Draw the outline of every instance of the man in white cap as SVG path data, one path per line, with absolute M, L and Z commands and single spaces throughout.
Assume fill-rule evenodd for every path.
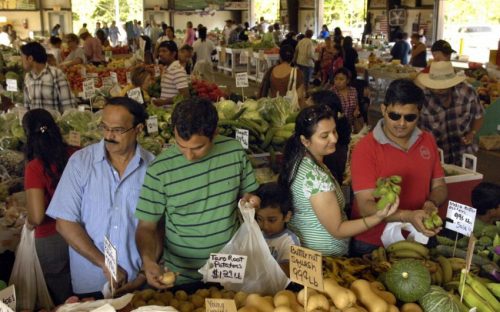
M 478 151 L 478 146 L 474 139 L 476 134 L 482 126 L 483 121 L 484 109 L 479 102 L 478 96 L 474 88 L 465 82 L 466 77 L 462 74 L 456 74 L 450 61 L 440 61 L 431 63 L 429 73 L 423 73 L 417 76 L 417 83 L 425 87 L 424 91 L 427 101 L 422 109 L 420 119 L 420 127 L 433 133 L 439 147 L 443 150 L 445 163 L 461 165 L 462 161 L 462 155 L 465 153 L 474 153 Z

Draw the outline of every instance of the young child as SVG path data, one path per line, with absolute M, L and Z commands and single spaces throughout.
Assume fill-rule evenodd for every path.
M 487 224 L 495 224 L 496 221 L 500 221 L 500 185 L 486 182 L 482 182 L 474 188 L 472 192 L 471 197 L 472 206 L 477 209 L 476 216 L 476 223 L 478 219 Z
M 292 215 L 292 204 L 288 191 L 275 182 L 262 184 L 255 194 L 260 197 L 261 201 L 260 207 L 256 212 L 256 220 L 263 233 L 272 255 L 276 260 L 287 276 L 289 276 L 289 254 L 291 245 L 300 245 L 298 238 L 293 232 L 286 228 L 286 224 L 290 219 Z

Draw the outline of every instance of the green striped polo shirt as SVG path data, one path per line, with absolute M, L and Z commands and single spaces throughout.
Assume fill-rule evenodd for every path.
M 344 211 L 345 201 L 340 187 L 336 180 L 322 168 L 316 164 L 313 160 L 308 157 L 304 157 L 301 162 L 291 188 L 293 196 L 294 211 L 291 220 L 288 225 L 291 231 L 298 236 L 302 246 L 321 252 L 324 256 L 341 256 L 346 255 L 348 251 L 349 239 L 338 239 L 332 236 L 322 225 L 316 215 L 311 205 L 310 198 L 314 195 L 321 192 L 334 192 L 336 196 L 338 204 L 341 210 L 342 220 L 348 220 Z
M 203 277 L 196 271 L 204 265 L 210 254 L 218 252 L 232 237 L 239 226 L 237 204 L 240 197 L 245 193 L 255 191 L 258 186 L 251 164 L 240 143 L 232 138 L 218 136 L 214 138 L 214 145 L 208 154 L 199 160 L 189 161 L 184 157 L 176 146 L 170 147 L 157 157 L 147 170 L 135 214 L 140 220 L 158 222 L 164 214 L 165 219 L 164 262 L 170 270 L 180 273 L 175 283 L 182 284 L 199 281 Z

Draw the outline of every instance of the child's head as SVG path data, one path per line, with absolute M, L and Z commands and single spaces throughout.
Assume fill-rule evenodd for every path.
M 285 229 L 285 225 L 290 219 L 292 215 L 292 204 L 290 200 L 289 191 L 275 182 L 262 184 L 257 191 L 257 196 L 259 196 L 261 200 L 260 208 L 256 212 L 256 219 L 262 231 L 267 235 L 279 234 Z
M 333 73 L 333 78 L 334 86 L 338 89 L 344 89 L 349 85 L 350 81 L 351 74 L 349 70 L 343 67 L 342 67 L 338 69 Z
M 479 218 L 483 221 L 487 223 L 491 223 L 500 220 L 500 185 L 494 184 L 495 183 L 482 182 L 475 187 L 472 192 L 471 198 L 472 206 L 477 209 L 477 214 Z

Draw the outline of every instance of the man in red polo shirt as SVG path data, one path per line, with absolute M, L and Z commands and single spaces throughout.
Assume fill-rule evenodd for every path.
M 420 110 L 425 100 L 423 91 L 410 80 L 404 79 L 398 79 L 391 83 L 385 95 L 385 104 L 380 105 L 384 117 L 377 124 L 372 132 L 360 141 L 354 149 L 352 157 L 352 185 L 356 198 L 353 209 L 352 218 L 358 218 L 376 213 L 376 199 L 371 195 L 376 186 L 376 178 L 400 175 L 402 179 L 399 209 L 396 213 L 386 218 L 386 222 L 410 222 L 420 232 L 427 236 L 434 236 L 439 230 L 433 231 L 427 230 L 422 223 L 423 219 L 444 202 L 447 197 L 447 189 L 444 179 L 444 172 L 441 165 L 436 143 L 431 133 L 420 130 L 417 126 Z M 386 223 L 380 224 L 355 237 L 351 249 L 352 254 L 357 255 L 368 253 L 382 244 L 381 238 Z

